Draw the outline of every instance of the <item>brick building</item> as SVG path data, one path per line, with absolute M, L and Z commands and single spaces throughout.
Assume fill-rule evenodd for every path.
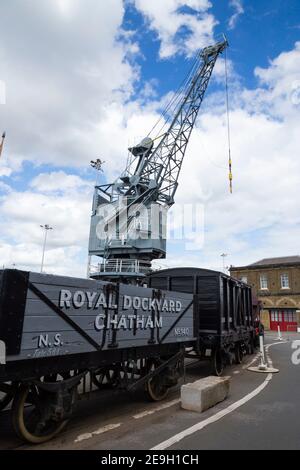
M 252 286 L 257 297 L 262 302 L 263 308 L 261 319 L 266 329 L 277 330 L 278 324 L 282 331 L 296 331 L 300 326 L 300 256 L 290 256 L 287 257 L 263 259 L 251 265 L 239 267 L 231 267 L 230 272 L 233 277 L 243 281 Z

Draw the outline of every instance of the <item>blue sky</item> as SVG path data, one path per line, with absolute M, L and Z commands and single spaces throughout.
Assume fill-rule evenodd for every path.
M 267 0 L 242 0 L 242 4 L 245 12 L 239 16 L 233 29 L 229 28 L 228 23 L 234 12 L 234 7 L 230 6 L 230 1 L 214 1 L 210 10 L 219 23 L 215 29 L 215 36 L 226 34 L 230 44 L 229 56 L 234 62 L 235 69 L 246 86 L 251 88 L 257 85 L 253 73 L 255 66 L 266 67 L 271 59 L 279 55 L 282 51 L 291 49 L 300 36 L 300 3 L 296 0 L 275 0 L 271 2 Z M 159 79 L 158 93 L 163 94 L 177 86 L 187 67 L 185 55 L 178 55 L 162 61 L 159 57 L 160 42 L 156 31 L 149 29 L 149 21 L 128 1 L 128 7 L 124 17 L 123 26 L 125 30 L 135 30 L 143 56 L 138 61 L 142 69 L 142 76 L 144 80 Z M 188 9 L 189 13 L 197 15 L 196 10 Z
M 228 194 L 226 124 L 224 104 L 224 65 L 221 60 L 216 69 L 188 149 L 179 183 L 176 204 L 197 203 L 203 207 L 205 240 L 195 251 L 187 250 L 184 242 L 169 243 L 168 259 L 162 265 L 199 265 L 217 269 L 222 266 L 221 253 L 228 252 L 228 264 L 251 263 L 262 257 L 299 254 L 300 218 L 298 190 L 300 179 L 298 129 L 300 100 L 300 1 L 234 0 L 164 0 L 112 0 L 109 4 L 92 0 L 28 0 L 25 8 L 23 0 L 11 0 L 2 7 L 3 25 L 0 32 L 0 100 L 0 132 L 7 130 L 7 137 L 0 165 L 0 255 L 2 265 L 39 270 L 42 235 L 38 224 L 50 223 L 55 229 L 49 238 L 46 260 L 48 271 L 76 275 L 85 275 L 90 213 L 94 176 L 88 161 L 100 156 L 106 161 L 103 181 L 112 181 L 125 166 L 128 145 L 147 133 L 157 119 L 166 95 L 176 89 L 185 75 L 197 50 L 213 42 L 224 32 L 229 39 L 231 125 L 234 180 L 234 195 Z

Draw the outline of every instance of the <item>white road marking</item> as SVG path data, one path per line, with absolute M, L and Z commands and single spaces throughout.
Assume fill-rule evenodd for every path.
M 133 416 L 134 419 L 140 419 L 146 416 L 151 415 L 155 413 L 168 408 L 177 404 L 181 402 L 181 399 L 175 399 L 175 400 L 165 403 L 157 407 L 150 410 L 139 413 Z
M 122 423 L 119 423 L 115 424 L 110 424 L 90 433 L 86 433 L 78 436 L 75 440 L 74 442 L 77 443 L 87 440 L 93 437 L 93 436 L 100 435 L 107 432 L 115 429 L 120 427 Z
M 281 342 L 277 342 L 270 344 L 269 344 L 266 346 L 267 360 L 270 367 L 273 368 L 273 362 L 271 358 L 269 353 L 269 349 L 271 346 L 285 344 L 289 342 L 287 341 L 279 341 Z
M 238 408 L 251 399 L 263 390 L 271 379 L 273 374 L 269 374 L 266 378 L 262 385 L 242 399 L 226 408 L 226 409 L 188 429 L 170 439 L 150 450 L 163 450 L 174 444 L 165 445 L 172 440 L 178 437 L 180 438 L 173 443 L 178 442 L 187 436 L 202 429 L 208 425 L 220 419 Z M 98 430 L 80 435 L 76 438 L 74 442 L 77 443 L 87 440 L 95 436 L 100 435 L 120 427 L 124 423 L 117 423 L 115 424 L 110 424 L 100 428 Z M 180 398 L 163 404 L 153 409 L 144 411 L 132 416 L 135 419 L 140 419 L 173 406 L 181 402 Z M 259 357 L 259 353 L 251 362 L 243 367 L 244 370 L 254 363 Z M 284 342 L 278 342 L 270 344 L 266 347 L 267 352 L 271 346 L 288 342 Z M 271 367 L 272 365 L 272 359 L 268 356 Z M 237 375 L 241 371 L 234 371 L 233 373 Z M 196 429 L 190 432 L 189 431 L 195 428 Z M 164 445 L 167 447 L 159 447 Z
M 218 421 L 227 415 L 231 413 L 252 399 L 264 390 L 272 379 L 273 375 L 271 373 L 266 376 L 266 378 L 262 384 L 254 390 L 241 399 L 234 403 L 229 406 L 223 410 L 208 418 L 175 435 L 152 448 L 149 450 L 163 450 L 167 449 L 176 444 L 185 438 L 201 430 L 211 424 Z M 266 349 L 268 351 L 270 347 L 279 344 L 284 344 L 281 342 L 268 345 Z
M 282 341 L 273 343 L 267 345 L 266 347 L 267 351 L 270 347 L 277 345 L 283 344 L 287 344 L 289 342 L 287 341 Z
M 185 430 L 175 435 L 169 439 L 150 449 L 153 450 L 164 450 L 170 447 L 190 435 L 201 430 L 207 426 L 221 419 L 225 416 L 231 413 L 259 394 L 268 384 L 272 378 L 272 374 L 268 374 L 264 382 L 258 387 L 253 391 L 244 397 L 240 400 L 234 403 L 225 409 L 208 418 Z
M 249 368 L 247 367 L 249 367 L 255 362 L 259 359 L 260 354 L 258 353 L 251 362 L 248 363 L 241 368 L 244 370 Z

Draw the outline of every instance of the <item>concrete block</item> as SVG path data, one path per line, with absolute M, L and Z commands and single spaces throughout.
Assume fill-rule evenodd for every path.
M 230 388 L 230 377 L 220 377 L 210 376 L 190 384 L 183 385 L 181 388 L 181 405 L 183 409 L 192 411 L 203 412 L 226 399 L 228 396 Z

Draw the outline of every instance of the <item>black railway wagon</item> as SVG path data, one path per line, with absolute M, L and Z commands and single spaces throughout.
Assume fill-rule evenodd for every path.
M 198 334 L 193 354 L 203 358 L 211 358 L 214 371 L 217 375 L 221 375 L 225 364 L 235 362 L 240 363 L 244 354 L 250 354 L 254 353 L 255 339 L 254 310 L 253 312 L 251 287 L 237 280 L 222 273 L 205 269 L 193 268 L 175 268 L 154 272 L 149 276 L 148 283 L 151 288 L 194 294 L 194 314 L 196 327 Z
M 0 411 L 12 401 L 11 417 L 17 434 L 25 441 L 36 444 L 47 441 L 56 435 L 68 421 L 78 400 L 78 389 L 82 398 L 95 388 L 113 390 L 119 388 L 129 390 L 142 387 L 150 399 L 156 401 L 164 399 L 170 388 L 176 384 L 182 374 L 186 344 L 195 342 L 194 325 L 193 294 L 168 292 L 137 286 L 11 270 L 0 271 Z M 189 331 L 189 335 L 182 335 L 181 331 Z

